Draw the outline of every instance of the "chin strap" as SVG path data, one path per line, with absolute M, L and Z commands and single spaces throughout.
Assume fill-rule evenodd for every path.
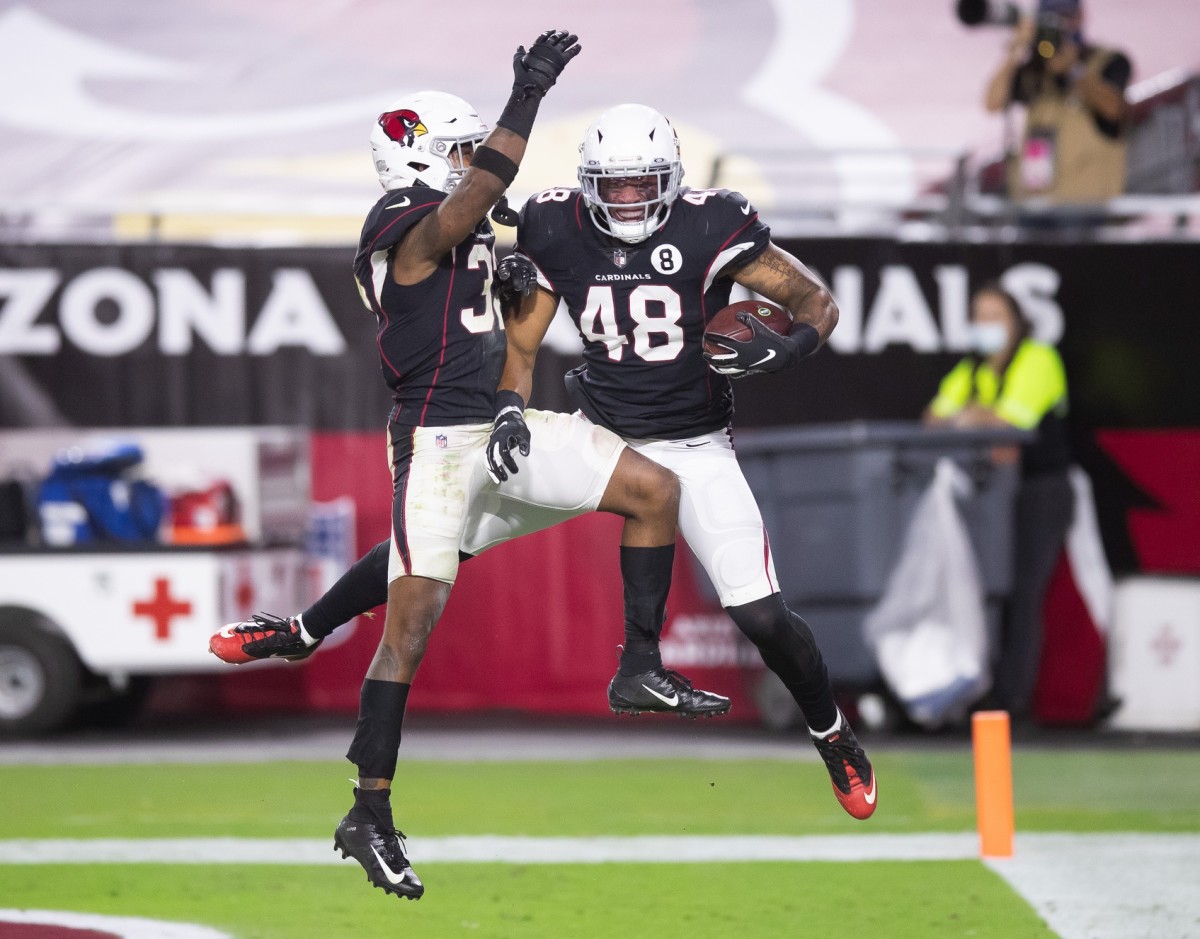
M 492 220 L 498 224 L 508 227 L 517 227 L 519 220 L 519 214 L 515 211 L 511 209 L 506 195 L 502 195 L 495 204 L 490 214 Z

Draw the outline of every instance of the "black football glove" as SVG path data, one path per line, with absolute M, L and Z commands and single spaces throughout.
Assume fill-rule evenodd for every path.
M 526 256 L 516 252 L 501 259 L 498 263 L 492 283 L 492 291 L 502 310 L 518 305 L 521 298 L 528 295 L 535 289 L 537 281 L 537 271 L 532 261 Z
M 523 457 L 530 454 L 531 433 L 523 417 L 524 403 L 520 395 L 513 391 L 499 391 L 496 397 L 497 412 L 494 421 L 494 427 L 487 446 L 486 459 L 489 477 L 497 484 L 507 480 L 509 473 L 516 474 L 519 469 L 512 452 L 517 448 Z
M 552 87 L 568 62 L 582 50 L 577 41 L 577 36 L 560 30 L 554 31 L 547 30 L 535 41 L 527 53 L 523 46 L 519 46 L 513 60 L 514 76 L 514 90 L 526 96 L 532 95 L 541 98 Z
M 819 344 L 819 335 L 813 327 L 807 324 L 795 324 L 791 335 L 782 335 L 772 330 L 747 312 L 736 313 L 737 320 L 751 329 L 753 335 L 749 340 L 740 341 L 713 334 L 706 334 L 705 338 L 708 343 L 717 345 L 728 351 L 716 355 L 706 350 L 703 354 L 712 369 L 719 374 L 734 378 L 779 371 L 791 366 L 815 350 Z

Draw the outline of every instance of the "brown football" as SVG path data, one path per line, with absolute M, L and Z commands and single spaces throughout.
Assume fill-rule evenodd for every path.
M 704 350 L 714 355 L 729 351 L 708 341 L 710 337 L 717 336 L 739 341 L 745 341 L 753 336 L 751 328 L 738 320 L 736 314 L 744 312 L 749 314 L 779 334 L 788 334 L 792 324 L 792 317 L 789 311 L 771 302 L 756 300 L 746 300 L 733 303 L 720 309 L 709 322 L 704 333 Z

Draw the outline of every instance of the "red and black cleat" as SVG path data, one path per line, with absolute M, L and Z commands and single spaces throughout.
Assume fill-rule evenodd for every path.
M 309 657 L 323 640 L 307 641 L 298 621 L 294 618 L 285 619 L 265 613 L 254 614 L 250 620 L 226 625 L 211 637 L 208 649 L 221 660 L 231 664 L 242 664 L 270 658 L 283 658 L 293 662 Z
M 826 737 L 813 737 L 813 742 L 826 764 L 836 797 L 845 811 L 856 819 L 865 820 L 873 814 L 877 805 L 877 782 L 872 766 L 863 749 L 859 744 L 847 720 L 839 711 L 839 723 L 836 729 Z

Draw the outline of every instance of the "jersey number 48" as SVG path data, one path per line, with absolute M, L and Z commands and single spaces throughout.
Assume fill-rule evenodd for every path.
M 632 325 L 627 334 L 620 331 L 617 321 L 615 296 L 612 286 L 591 286 L 579 321 L 581 334 L 589 341 L 606 345 L 608 358 L 614 361 L 621 360 L 623 346 L 630 343 L 633 354 L 646 361 L 659 362 L 675 360 L 683 349 L 684 332 L 680 322 L 682 315 L 681 298 L 671 286 L 640 284 L 628 294 L 628 318 Z

